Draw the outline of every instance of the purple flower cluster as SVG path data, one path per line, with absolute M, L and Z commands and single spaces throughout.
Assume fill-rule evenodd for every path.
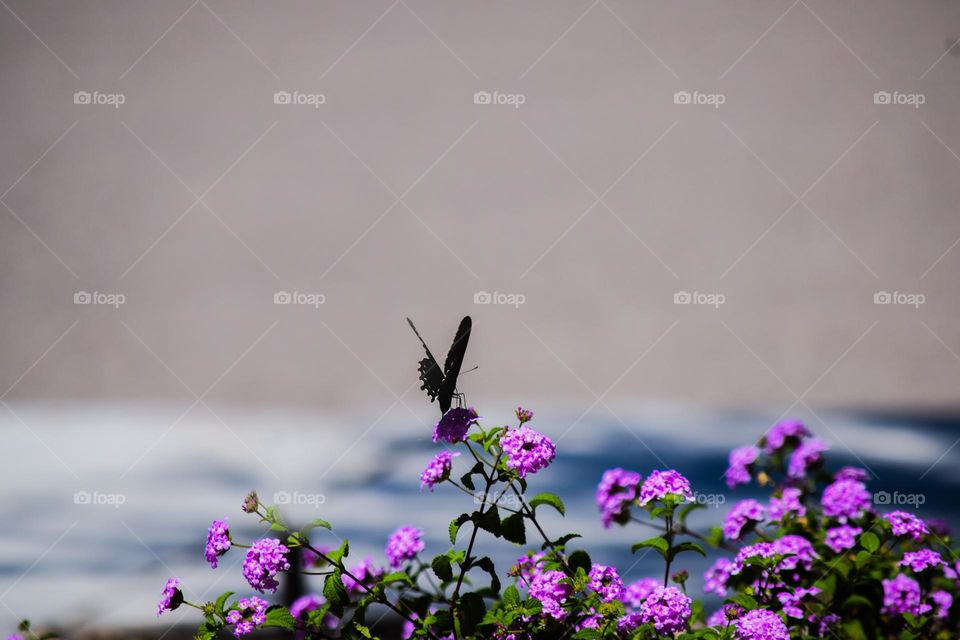
M 691 614 L 691 599 L 675 587 L 664 587 L 660 586 L 646 598 L 640 607 L 640 618 L 643 623 L 652 623 L 655 629 L 661 634 L 672 635 L 685 629 Z
M 856 543 L 856 537 L 863 532 L 861 528 L 848 525 L 842 525 L 838 527 L 827 529 L 826 532 L 824 543 L 836 553 L 841 553 L 852 548 Z
M 708 569 L 704 575 L 705 582 L 703 590 L 707 593 L 713 593 L 719 596 L 725 596 L 727 592 L 727 584 L 730 577 L 733 564 L 728 558 L 721 557 Z
M 422 530 L 411 526 L 400 526 L 388 539 L 385 552 L 391 566 L 395 568 L 400 567 L 405 560 L 411 560 L 415 558 L 419 552 L 425 548 L 425 544 L 422 539 Z
M 236 638 L 252 633 L 255 628 L 263 624 L 266 620 L 266 610 L 269 603 L 257 597 L 250 598 L 243 598 L 238 601 L 238 609 L 234 609 L 228 612 L 226 616 L 226 622 L 234 627 L 233 632 Z
M 789 556 L 782 559 L 779 565 L 779 570 L 794 570 L 801 564 L 806 571 L 810 571 L 814 560 L 819 557 L 814 550 L 810 541 L 803 537 L 798 535 L 786 535 L 773 541 L 774 550 L 778 554 Z
M 423 471 L 420 476 L 420 486 L 421 492 L 426 486 L 432 491 L 435 486 L 449 478 L 452 468 L 452 464 L 453 458 L 459 456 L 460 452 L 452 453 L 448 451 L 442 451 L 435 456 Z
M 816 587 L 804 588 L 800 587 L 792 591 L 782 591 L 776 595 L 781 604 L 783 612 L 790 617 L 801 619 L 805 617 L 802 600 L 808 596 L 814 596 L 820 593 L 820 589 Z
M 435 426 L 433 434 L 433 442 L 444 441 L 451 444 L 463 441 L 470 427 L 477 422 L 479 416 L 473 408 L 467 408 L 457 407 L 449 409 Z
M 596 502 L 600 510 L 603 526 L 608 529 L 613 522 L 624 523 L 628 517 L 630 507 L 637 496 L 637 490 L 641 480 L 641 474 L 619 468 L 605 470 L 596 492 Z
M 938 552 L 927 549 L 923 549 L 916 551 L 905 551 L 903 558 L 899 563 L 900 567 L 909 567 L 915 572 L 921 572 L 927 569 L 946 565 Z
M 775 424 L 767 433 L 764 438 L 764 452 L 768 454 L 772 454 L 780 450 L 790 438 L 798 442 L 811 435 L 802 422 L 793 420 L 787 420 Z
M 643 601 L 662 583 L 654 578 L 642 578 L 626 586 L 623 591 L 622 600 L 627 608 L 635 610 L 639 609 Z
M 788 465 L 787 474 L 790 478 L 797 480 L 802 478 L 807 474 L 808 468 L 822 461 L 822 455 L 828 448 L 827 443 L 821 439 L 817 438 L 804 441 L 794 450 L 790 457 Z
M 598 564 L 593 564 L 588 576 L 589 580 L 588 585 L 590 589 L 599 594 L 602 600 L 606 602 L 610 602 L 619 599 L 623 592 L 623 585 L 616 568 Z
M 180 584 L 180 580 L 176 578 L 169 578 L 162 592 L 162 596 L 158 606 L 157 616 L 159 617 L 164 611 L 172 611 L 179 607 L 183 600 L 182 592 L 179 588 Z
M 921 605 L 921 592 L 919 584 L 914 580 L 902 574 L 898 574 L 894 578 L 882 580 L 884 594 L 883 607 L 883 612 L 892 615 L 901 615 L 908 612 L 914 615 L 920 615 L 930 610 L 930 605 Z
M 765 518 L 765 508 L 757 501 L 753 499 L 745 499 L 735 504 L 727 514 L 722 525 L 722 529 L 724 537 L 729 540 L 735 540 L 740 538 L 744 528 L 747 524 L 752 522 L 757 523 L 762 522 Z
M 952 606 L 953 602 L 953 597 L 950 593 L 943 591 L 935 591 L 930 594 L 930 597 L 937 606 L 936 616 L 939 618 L 946 618 L 949 614 L 949 610 Z
M 806 509 L 800 501 L 803 492 L 798 488 L 794 487 L 787 487 L 782 490 L 781 495 L 772 497 L 770 501 L 769 512 L 771 519 L 776 520 L 780 520 L 791 514 L 797 517 L 803 517 L 806 513 Z
M 693 497 L 689 480 L 675 470 L 653 470 L 642 483 L 639 494 L 639 506 L 646 506 L 651 502 L 662 499 L 669 495 L 679 495 L 687 501 L 692 501 Z
M 893 534 L 897 536 L 909 536 L 915 540 L 919 540 L 930 532 L 924 522 L 914 515 L 903 511 L 896 511 L 884 515 L 883 518 L 891 524 Z
M 342 577 L 343 582 L 348 592 L 353 595 L 360 594 L 365 592 L 364 586 L 370 586 L 384 573 L 383 569 L 376 567 L 373 562 L 372 558 L 366 558 L 357 565 L 349 570 L 353 577 L 344 573 Z
M 499 443 L 506 457 L 506 463 L 509 468 L 516 470 L 521 478 L 547 467 L 554 459 L 556 455 L 555 446 L 548 437 L 526 426 L 522 426 L 517 429 L 508 429 L 500 438 Z
M 749 466 L 756 461 L 760 453 L 757 447 L 748 445 L 734 449 L 730 452 L 728 460 L 729 466 L 725 474 L 727 486 L 732 489 L 738 485 L 743 484 L 749 484 L 751 477 Z
M 563 608 L 563 602 L 573 591 L 563 572 L 550 570 L 535 576 L 530 584 L 529 591 L 530 597 L 540 601 L 543 613 L 557 620 L 563 620 L 566 616 L 566 612 Z
M 290 569 L 290 564 L 286 555 L 290 550 L 278 540 L 271 538 L 265 538 L 254 542 L 248 551 L 243 564 L 243 574 L 250 586 L 262 593 L 266 591 L 276 592 L 279 584 L 274 576 L 281 571 L 286 571 Z
M 824 515 L 836 518 L 844 523 L 849 519 L 859 519 L 870 507 L 872 497 L 863 482 L 854 479 L 842 478 L 833 482 L 824 489 L 821 499 Z
M 521 425 L 532 420 L 535 414 L 530 410 L 518 406 L 515 413 L 517 419 Z
M 225 518 L 224 520 L 214 520 L 208 530 L 205 548 L 205 556 L 207 561 L 214 570 L 218 567 L 218 559 L 230 549 L 232 543 Z
M 867 471 L 861 468 L 857 467 L 846 466 L 837 471 L 837 472 L 834 476 L 834 480 L 854 480 L 864 482 L 869 479 L 869 475 Z
M 790 640 L 789 631 L 783 621 L 776 613 L 761 609 L 756 609 L 747 612 L 737 619 L 735 623 L 735 639 L 740 640 Z

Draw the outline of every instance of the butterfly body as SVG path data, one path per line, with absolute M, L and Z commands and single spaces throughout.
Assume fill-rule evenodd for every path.
M 442 369 L 411 320 L 407 318 L 408 322 L 424 348 L 426 357 L 419 361 L 419 377 L 422 383 L 421 388 L 426 391 L 432 402 L 437 400 L 443 415 L 450 409 L 454 397 L 460 397 L 456 390 L 457 381 L 462 365 L 470 335 L 472 324 L 470 316 L 465 316 L 461 321 L 453 342 L 448 352 Z

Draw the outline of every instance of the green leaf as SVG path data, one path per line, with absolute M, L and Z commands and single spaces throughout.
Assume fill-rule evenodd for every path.
M 343 607 L 348 601 L 348 595 L 345 587 L 343 583 L 340 570 L 338 569 L 331 574 L 327 576 L 324 583 L 323 594 L 329 604 L 331 613 L 339 617 L 343 615 Z
M 672 547 L 669 553 L 671 561 L 679 554 L 685 552 L 695 552 L 700 554 L 701 556 L 706 557 L 706 552 L 699 544 L 691 542 L 683 542 Z
M 516 513 L 509 516 L 501 521 L 500 527 L 503 538 L 511 542 L 522 545 L 526 543 L 524 516 L 520 513 Z
M 519 605 L 521 601 L 521 598 L 518 590 L 515 585 L 510 585 L 503 591 L 503 600 L 505 604 L 512 606 Z
M 880 546 L 880 540 L 874 533 L 867 531 L 860 536 L 860 545 L 869 552 L 872 553 L 876 552 Z
M 300 529 L 300 533 L 304 535 L 310 531 L 317 528 L 323 528 L 328 530 L 332 530 L 332 525 L 327 521 L 319 518 L 315 519 Z
M 223 628 L 222 624 L 208 620 L 200 625 L 195 637 L 196 640 L 214 640 L 222 629 Z
M 215 610 L 219 613 L 224 613 L 224 608 L 226 601 L 236 592 L 229 591 L 225 592 L 218 597 L 215 603 Z
M 344 558 L 348 557 L 349 553 L 349 542 L 345 539 L 337 550 L 331 551 L 325 554 L 328 557 L 335 562 L 340 562 Z
M 571 568 L 575 571 L 581 567 L 586 573 L 591 569 L 592 565 L 591 559 L 587 552 L 580 550 L 576 550 L 569 555 L 568 562 Z
M 745 609 L 750 610 L 756 609 L 759 606 L 757 602 L 752 596 L 745 594 L 739 594 L 726 599 L 725 602 L 738 604 Z
M 475 561 L 472 565 L 482 569 L 491 577 L 491 590 L 495 593 L 499 593 L 501 586 L 499 578 L 496 571 L 495 566 L 491 558 L 485 556 Z
M 497 537 L 501 536 L 499 512 L 496 505 L 492 505 L 486 512 L 476 512 L 477 518 L 475 521 L 478 527 L 487 531 Z
M 631 548 L 631 552 L 635 554 L 639 550 L 645 548 L 651 548 L 657 551 L 665 558 L 666 558 L 669 546 L 669 544 L 665 538 L 661 536 L 657 536 L 634 544 Z
M 398 582 L 403 582 L 411 586 L 413 586 L 412 580 L 406 572 L 402 571 L 398 571 L 388 574 L 381 579 L 381 582 L 386 585 Z
M 460 515 L 449 524 L 449 537 L 452 544 L 456 544 L 456 540 L 459 530 L 466 522 L 470 521 L 470 515 L 465 513 Z
M 451 581 L 453 576 L 451 562 L 449 555 L 443 554 L 437 556 L 433 559 L 431 564 L 433 571 L 437 578 L 444 582 Z
M 461 630 L 464 635 L 469 635 L 473 633 L 478 625 L 484 618 L 486 611 L 486 607 L 483 599 L 479 594 L 470 592 L 463 595 L 460 599 L 458 608 Z
M 861 569 L 869 563 L 872 557 L 871 553 L 867 551 L 861 551 L 856 554 L 855 560 L 855 565 L 857 569 Z
M 269 627 L 278 627 L 291 630 L 296 628 L 297 623 L 286 607 L 275 605 L 267 609 L 266 614 L 266 619 L 262 626 Z
M 565 507 L 563 502 L 557 495 L 550 493 L 540 493 L 530 500 L 529 504 L 531 509 L 535 511 L 538 506 L 545 504 L 550 506 L 557 510 L 561 515 L 565 515 Z

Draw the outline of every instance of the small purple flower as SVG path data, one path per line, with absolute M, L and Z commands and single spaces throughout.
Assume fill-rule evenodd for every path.
M 746 566 L 746 561 L 752 558 L 772 558 L 777 552 L 772 542 L 761 542 L 742 547 L 738 552 L 729 571 L 730 575 L 737 575 L 741 573 Z
M 522 426 L 517 429 L 508 429 L 500 438 L 499 443 L 506 457 L 506 465 L 510 468 L 516 470 L 521 478 L 545 468 L 552 462 L 556 455 L 555 446 L 548 437 L 526 426 Z
M 949 610 L 953 603 L 953 597 L 949 592 L 943 591 L 935 591 L 930 594 L 930 597 L 937 606 L 936 617 L 941 618 L 945 618 L 949 616 Z
M 411 560 L 415 558 L 419 552 L 425 548 L 425 544 L 422 539 L 422 530 L 411 526 L 400 526 L 388 539 L 385 552 L 391 566 L 395 568 L 400 567 L 405 560 Z
M 803 619 L 805 614 L 802 608 L 802 601 L 805 597 L 819 594 L 821 590 L 815 586 L 810 588 L 798 588 L 793 591 L 784 591 L 777 594 L 778 599 L 781 603 L 783 611 L 787 616 L 800 619 Z
M 824 489 L 821 500 L 825 516 L 837 518 L 844 523 L 849 519 L 858 519 L 869 510 L 872 498 L 862 481 L 851 479 L 838 479 Z
M 769 430 L 765 436 L 764 441 L 764 452 L 768 454 L 774 453 L 780 449 L 787 443 L 788 439 L 792 439 L 798 442 L 811 435 L 802 422 L 794 420 L 787 420 L 778 423 Z
M 437 442 L 441 440 L 452 444 L 463 441 L 470 427 L 477 422 L 479 416 L 473 408 L 468 408 L 457 407 L 449 409 L 435 426 L 433 434 L 433 441 Z
M 640 611 L 641 619 L 644 623 L 652 623 L 654 627 L 660 634 L 669 635 L 685 630 L 691 614 L 690 604 L 692 600 L 674 586 L 664 587 L 660 586 L 642 602 Z
M 767 610 L 757 609 L 744 613 L 735 623 L 735 639 L 740 640 L 790 640 L 790 635 L 788 629 L 781 618 L 775 613 Z
M 521 425 L 532 420 L 535 414 L 531 411 L 518 406 L 515 413 L 517 419 Z
M 384 571 L 380 568 L 374 566 L 372 558 L 367 558 L 350 569 L 350 573 L 358 579 L 356 580 L 345 572 L 341 578 L 348 592 L 354 595 L 363 593 L 366 591 L 363 586 L 370 586 L 383 575 Z
M 858 467 L 847 466 L 840 469 L 834 476 L 834 480 L 852 480 L 864 482 L 869 479 L 869 475 L 867 471 Z
M 298 619 L 304 614 L 318 609 L 324 605 L 325 601 L 321 596 L 314 594 L 307 594 L 296 599 L 290 606 L 289 610 L 292 617 Z
M 722 527 L 724 537 L 729 540 L 739 539 L 745 526 L 750 522 L 758 523 L 763 521 L 765 517 L 765 508 L 757 501 L 753 499 L 745 499 L 735 504 L 727 514 L 724 520 Z
M 508 573 L 519 578 L 523 586 L 529 586 L 537 576 L 543 572 L 541 563 L 545 556 L 545 552 L 538 552 L 520 557 Z
M 732 489 L 738 485 L 743 484 L 749 484 L 751 477 L 749 466 L 754 463 L 759 455 L 759 449 L 751 445 L 736 448 L 731 451 L 728 458 L 729 466 L 725 474 L 727 486 Z
M 452 464 L 453 458 L 459 456 L 460 452 L 452 453 L 448 451 L 442 451 L 435 456 L 423 471 L 420 476 L 420 487 L 421 491 L 428 486 L 431 492 L 435 486 L 449 478 L 452 468 Z
M 908 612 L 918 616 L 930 610 L 930 605 L 921 605 L 921 593 L 919 584 L 914 580 L 902 574 L 898 574 L 894 578 L 882 580 L 884 593 L 883 612 L 889 615 L 899 615 Z
M 896 511 L 884 515 L 883 518 L 891 524 L 893 534 L 898 536 L 907 535 L 915 540 L 919 540 L 929 532 L 924 522 L 914 515 L 903 511 Z
M 801 443 L 791 455 L 789 460 L 787 474 L 791 479 L 801 479 L 806 475 L 808 468 L 822 461 L 822 455 L 828 448 L 827 443 L 821 439 L 817 438 L 812 438 Z
M 641 624 L 642 624 L 642 614 L 639 612 L 631 612 L 621 617 L 617 623 L 617 631 L 623 636 L 627 636 Z
M 780 520 L 791 514 L 797 517 L 803 517 L 806 513 L 806 507 L 800 503 L 800 499 L 802 492 L 799 488 L 793 487 L 787 487 L 783 489 L 780 497 L 772 497 L 770 501 L 769 512 L 771 519 L 776 520 Z
M 589 588 L 599 594 L 602 600 L 606 602 L 610 602 L 620 598 L 623 592 L 623 585 L 616 569 L 613 567 L 597 564 L 593 564 L 589 573 Z
M 810 620 L 812 622 L 818 621 L 818 631 L 819 636 L 824 637 L 831 633 L 834 633 L 833 630 L 837 624 L 842 619 L 836 614 L 831 613 L 822 617 L 817 621 L 814 616 L 811 615 Z
M 722 597 L 726 595 L 727 591 L 727 584 L 730 577 L 733 564 L 729 559 L 722 557 L 717 559 L 713 565 L 708 569 L 704 575 L 705 582 L 703 590 L 707 593 L 713 593 Z
M 208 530 L 205 549 L 205 556 L 212 569 L 216 569 L 218 565 L 218 559 L 228 551 L 232 545 L 229 530 L 225 519 L 223 520 L 214 520 Z
M 629 609 L 638 610 L 642 603 L 657 587 L 661 585 L 661 581 L 648 577 L 636 581 L 630 584 L 625 587 L 621 598 L 625 605 Z
M 262 593 L 266 591 L 276 592 L 279 583 L 274 576 L 281 571 L 286 571 L 290 569 L 290 564 L 286 555 L 290 550 L 278 540 L 271 538 L 265 538 L 254 542 L 248 551 L 243 564 L 243 574 L 250 586 Z
M 638 486 L 641 480 L 641 474 L 619 468 L 605 470 L 596 492 L 596 502 L 601 512 L 602 523 L 605 528 L 609 528 L 613 522 L 624 524 L 628 518 L 630 505 L 636 499 Z
M 252 597 L 248 599 L 244 598 L 240 599 L 237 604 L 238 608 L 229 611 L 226 616 L 226 622 L 234 627 L 233 632 L 236 638 L 252 633 L 255 628 L 263 624 L 266 620 L 266 610 L 269 603 L 257 597 Z
M 686 501 L 694 501 L 689 480 L 675 470 L 653 470 L 642 483 L 639 494 L 639 506 L 647 506 L 650 502 L 663 499 L 668 495 L 679 495 Z
M 179 607 L 183 602 L 183 596 L 179 587 L 181 583 L 179 579 L 175 578 L 169 578 L 162 592 L 162 597 L 158 605 L 158 610 L 157 614 L 158 618 L 164 611 L 172 611 Z
M 563 620 L 566 616 L 566 612 L 562 606 L 563 602 L 573 591 L 563 572 L 550 570 L 536 576 L 530 585 L 529 592 L 530 597 L 539 600 L 542 604 L 542 612 L 557 620 Z
M 853 548 L 856 543 L 856 537 L 862 532 L 862 528 L 846 525 L 842 525 L 838 527 L 827 529 L 825 537 L 824 544 L 837 553 L 841 553 L 849 549 Z
M 898 566 L 903 567 L 909 567 L 915 572 L 921 572 L 927 569 L 946 565 L 938 552 L 927 549 L 922 549 L 917 551 L 906 551 Z

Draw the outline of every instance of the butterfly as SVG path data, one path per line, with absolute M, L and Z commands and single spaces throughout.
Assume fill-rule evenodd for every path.
M 423 346 L 427 356 L 419 361 L 419 377 L 422 383 L 421 389 L 426 391 L 432 402 L 437 399 L 443 415 L 450 409 L 453 398 L 457 397 L 459 402 L 463 395 L 456 392 L 457 379 L 462 365 L 470 335 L 472 324 L 470 316 L 465 316 L 461 321 L 453 342 L 447 354 L 443 369 L 439 365 L 411 320 L 407 318 L 408 322 Z

